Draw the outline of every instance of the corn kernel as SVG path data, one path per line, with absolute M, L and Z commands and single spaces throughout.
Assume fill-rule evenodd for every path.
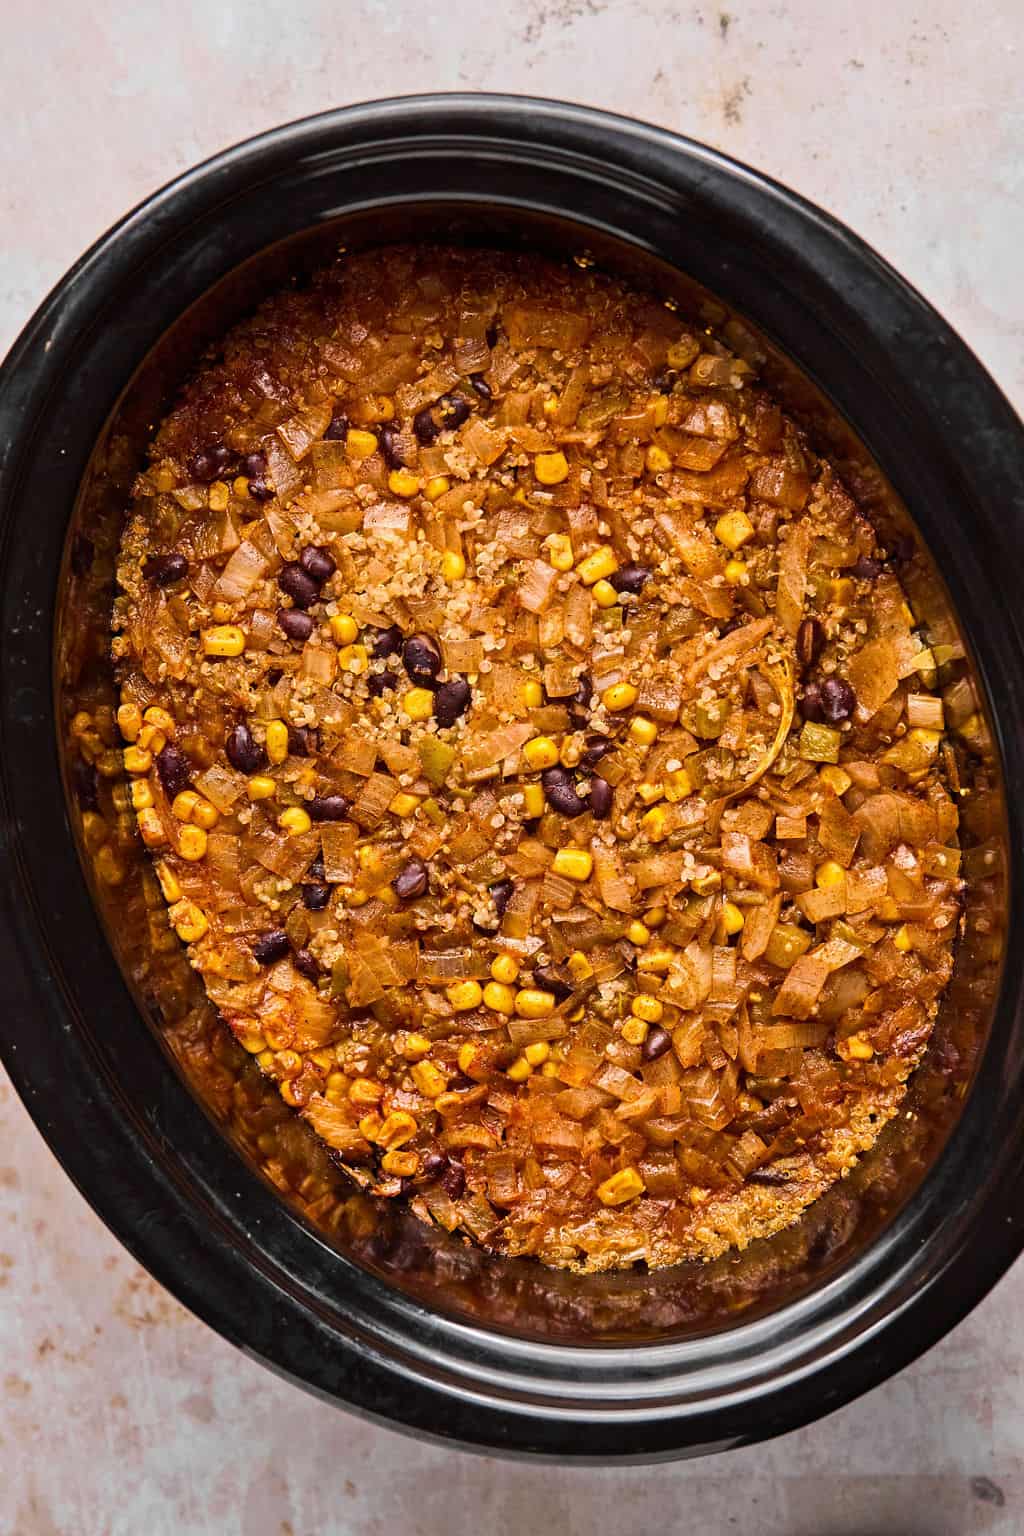
M 543 402 L 542 409 L 544 414 L 549 417 L 554 416 L 558 409 L 560 403 L 558 394 L 554 393 L 546 397 Z
M 180 900 L 182 894 L 181 887 L 173 871 L 163 860 L 155 865 L 156 874 L 165 900 L 169 903 L 174 903 Z
M 163 750 L 167 743 L 166 734 L 152 725 L 144 724 L 139 733 L 135 744 L 139 750 L 149 751 L 151 755 L 156 756 Z
M 381 849 L 375 845 L 367 843 L 360 847 L 357 852 L 357 858 L 362 871 L 377 872 L 383 867 L 383 855 Z
M 417 1133 L 418 1123 L 412 1115 L 404 1111 L 394 1111 L 386 1117 L 377 1134 L 376 1141 L 391 1151 L 403 1145 Z
M 545 542 L 547 549 L 549 562 L 554 569 L 561 572 L 567 572 L 572 569 L 574 562 L 574 552 L 569 535 L 556 533 L 548 536 Z
M 425 1097 L 436 1098 L 447 1086 L 446 1075 L 430 1062 L 425 1060 L 417 1063 L 412 1067 L 411 1074 L 418 1089 Z
M 619 601 L 619 595 L 611 583 L 601 578 L 591 588 L 592 595 L 598 606 L 603 609 L 609 609 L 615 606 Z
M 477 1043 L 468 1040 L 459 1049 L 457 1059 L 460 1071 L 467 1076 L 472 1076 L 479 1063 L 479 1055 Z
M 841 767 L 827 763 L 820 771 L 820 780 L 838 796 L 842 796 L 851 787 L 852 779 Z
M 524 1048 L 523 1055 L 531 1067 L 541 1066 L 550 1056 L 550 1046 L 548 1042 L 541 1041 L 529 1044 Z
M 608 578 L 619 569 L 619 563 L 612 547 L 604 544 L 577 564 L 577 572 L 584 585 L 591 586 L 599 580 Z
M 193 811 L 192 820 L 195 825 L 206 831 L 210 830 L 219 822 L 220 814 L 216 807 L 209 801 L 200 797 Z
M 413 496 L 420 488 L 421 483 L 420 477 L 404 467 L 390 471 L 388 478 L 388 488 L 395 495 L 405 498 Z
M 446 989 L 446 997 L 456 1012 L 470 1011 L 480 1006 L 483 994 L 479 983 L 474 980 L 469 980 L 451 984 Z
M 711 868 L 705 873 L 691 879 L 690 883 L 693 890 L 697 895 L 704 896 L 710 895 L 720 889 L 722 884 L 722 877 L 720 871 Z
M 565 455 L 560 451 L 538 453 L 534 460 L 534 472 L 537 479 L 542 485 L 555 485 L 564 481 L 568 477 L 569 467 Z
M 645 466 L 650 473 L 657 474 L 669 470 L 672 466 L 671 456 L 660 446 L 652 443 L 646 450 L 645 459 Z
M 375 1106 L 383 1096 L 383 1085 L 375 1080 L 366 1078 L 358 1078 L 353 1081 L 349 1090 L 349 1101 L 358 1106 Z
M 669 830 L 668 818 L 665 809 L 659 805 L 655 805 L 640 818 L 640 826 L 647 839 L 652 842 L 661 842 L 667 837 Z
M 748 568 L 745 562 L 735 557 L 727 562 L 724 571 L 725 581 L 733 586 L 742 584 L 747 575 Z
M 649 398 L 647 405 L 647 410 L 656 429 L 665 425 L 668 413 L 668 401 L 667 396 L 658 394 Z
M 436 501 L 450 489 L 450 481 L 447 476 L 439 475 L 428 479 L 424 488 L 424 493 L 428 500 L 432 502 Z
M 210 486 L 208 496 L 208 504 L 211 510 L 218 511 L 225 511 L 228 506 L 230 493 L 228 485 L 224 481 L 216 480 Z
M 637 1169 L 631 1166 L 615 1173 L 598 1185 L 596 1192 L 601 1203 L 606 1206 L 617 1206 L 625 1203 L 642 1193 L 645 1187 L 643 1180 Z
M 527 742 L 522 749 L 523 756 L 530 769 L 541 770 L 556 765 L 559 757 L 559 748 L 551 738 L 543 736 L 538 736 Z
M 209 924 L 205 915 L 195 903 L 187 899 L 178 901 L 169 910 L 169 915 L 178 936 L 183 942 L 190 943 L 198 941 L 207 932 Z
M 663 1005 L 657 998 L 643 994 L 639 994 L 631 1001 L 631 1012 L 635 1018 L 651 1023 L 658 1023 L 663 1018 Z
M 337 663 L 339 670 L 354 675 L 361 675 L 367 671 L 369 658 L 366 646 L 359 643 L 342 646 L 337 653 Z
M 644 949 L 637 958 L 637 964 L 638 970 L 656 974 L 664 974 L 670 969 L 675 957 L 675 951 L 668 947 L 653 945 Z
M 733 902 L 725 901 L 722 908 L 724 928 L 727 935 L 732 936 L 737 934 L 743 929 L 745 920 L 742 910 Z
M 632 740 L 643 746 L 651 746 L 658 737 L 658 726 L 655 722 L 644 716 L 635 716 L 629 725 L 629 735 Z
M 589 880 L 593 867 L 593 856 L 588 850 L 565 848 L 557 851 L 552 864 L 552 872 L 580 882 Z
M 245 646 L 245 634 L 237 625 L 223 624 L 202 631 L 201 636 L 202 646 L 204 654 L 210 657 L 237 657 L 243 653 Z
M 913 941 L 908 926 L 905 924 L 898 929 L 893 938 L 893 942 L 896 948 L 901 952 L 906 953 L 912 950 L 913 946 Z
M 264 775 L 255 775 L 248 779 L 246 787 L 248 799 L 253 802 L 271 798 L 276 794 L 276 782 L 271 778 Z
M 135 742 L 144 719 L 138 706 L 134 703 L 121 705 L 118 709 L 116 717 L 118 726 L 122 735 L 127 742 Z M 88 722 L 86 729 L 91 728 L 91 717 L 86 715 L 85 718 Z M 75 721 L 72 725 L 73 734 L 80 735 L 84 732 L 75 732 Z M 80 714 L 75 720 L 82 719 Z
M 815 883 L 819 889 L 835 888 L 843 884 L 846 878 L 845 870 L 842 865 L 832 859 L 824 862 L 818 866 L 815 872 Z
M 429 689 L 417 687 L 408 691 L 401 700 L 401 708 L 408 718 L 417 722 L 424 722 L 432 717 L 434 706 L 434 695 Z
M 646 909 L 643 914 L 643 920 L 649 929 L 655 930 L 663 925 L 667 916 L 666 907 L 659 905 Z
M 862 1034 L 858 1033 L 847 1037 L 837 1043 L 837 1052 L 843 1060 L 870 1060 L 874 1054 L 874 1047 Z
M 236 497 L 244 499 L 248 497 L 248 479 L 244 476 L 237 476 L 232 483 L 232 490 Z
M 71 733 L 75 738 L 79 739 L 91 732 L 93 725 L 92 715 L 86 711 L 78 711 L 73 717 L 70 725 Z
M 178 843 L 177 850 L 181 857 L 191 862 L 197 862 L 205 856 L 207 849 L 207 834 L 201 827 L 186 825 L 182 829 L 178 837 Z
M 102 751 L 95 761 L 98 772 L 105 778 L 116 778 L 120 776 L 123 767 L 129 766 L 123 755 L 112 749 L 108 751 Z M 141 757 L 149 756 L 149 754 L 142 753 Z M 129 752 L 136 750 L 129 748 L 125 750 Z
M 644 780 L 637 785 L 637 797 L 646 805 L 652 805 L 664 797 L 664 789 L 663 785 Z
M 166 842 L 166 835 L 164 831 L 163 824 L 156 810 L 145 808 L 137 812 L 136 818 L 139 831 L 143 841 L 147 847 L 157 847 Z
M 154 801 L 152 790 L 147 780 L 138 779 L 131 782 L 129 793 L 132 808 L 137 811 L 145 810 L 153 807 Z
M 545 798 L 542 785 L 538 783 L 532 783 L 524 786 L 522 790 L 524 816 L 526 820 L 536 818 L 544 814 L 545 806 Z
M 419 1156 L 416 1152 L 389 1151 L 382 1156 L 380 1165 L 383 1172 L 391 1176 L 404 1178 L 414 1176 L 419 1168 Z
M 754 536 L 754 527 L 746 513 L 740 510 L 723 513 L 717 521 L 714 529 L 715 537 L 731 551 L 735 552 Z
M 329 619 L 329 626 L 332 638 L 340 646 L 352 644 L 357 638 L 359 630 L 355 620 L 349 614 L 336 614 Z
M 553 993 L 535 988 L 527 988 L 519 991 L 515 998 L 515 1012 L 520 1018 L 537 1019 L 548 1017 L 555 1010 L 557 999 Z
M 447 550 L 444 554 L 442 560 L 442 569 L 445 580 L 451 583 L 462 579 L 466 573 L 466 560 L 459 551 Z
M 417 1031 L 406 1036 L 402 1047 L 403 1053 L 408 1059 L 417 1060 L 428 1054 L 432 1047 L 432 1041 L 425 1035 Z
M 583 754 L 579 743 L 570 736 L 563 739 L 559 752 L 559 762 L 565 767 L 574 767 L 578 765 Z
M 627 1044 L 638 1046 L 642 1045 L 646 1039 L 649 1031 L 649 1026 L 648 1022 L 632 1015 L 623 1023 L 621 1032 L 622 1038 Z
M 230 603 L 223 601 L 218 601 L 213 604 L 211 611 L 215 623 L 220 624 L 226 624 L 231 620 L 232 608 Z
M 566 1016 L 569 1023 L 576 1023 L 582 1021 L 586 1012 L 586 1006 L 582 1003 Z
M 346 435 L 346 450 L 350 458 L 360 461 L 364 459 L 375 452 L 378 446 L 377 436 L 372 432 L 357 428 L 350 428 Z
M 540 1070 L 543 1077 L 554 1079 L 560 1077 L 560 1065 L 556 1061 L 548 1060 L 542 1066 Z
M 581 951 L 573 951 L 568 958 L 567 965 L 574 982 L 579 985 L 593 974 L 593 967 L 587 955 Z
M 626 938 L 636 946 L 643 946 L 648 942 L 652 933 L 645 923 L 639 920 L 634 920 L 627 929 Z
M 130 746 L 124 750 L 122 759 L 124 768 L 129 772 L 141 774 L 147 773 L 152 765 L 152 756 L 149 752 L 134 746 Z
M 493 979 L 498 983 L 511 984 L 516 980 L 520 969 L 519 962 L 511 954 L 499 954 L 491 963 L 490 972 Z
M 632 707 L 636 700 L 638 691 L 632 684 L 620 682 L 610 686 L 602 695 L 601 701 L 606 709 L 611 712 L 621 712 Z
M 515 1010 L 515 990 L 512 986 L 495 981 L 487 982 L 483 990 L 483 1003 L 489 1008 L 505 1016 L 511 1016 Z
M 299 835 L 309 831 L 312 825 L 310 816 L 305 810 L 299 807 L 288 807 L 278 818 L 277 825 L 291 835 Z
M 164 733 L 167 738 L 173 738 L 176 733 L 176 722 L 169 712 L 158 706 L 151 706 L 146 709 L 143 719 L 146 724 Z
M 126 872 L 122 861 L 114 848 L 109 844 L 103 844 L 96 853 L 94 859 L 94 868 L 98 876 L 107 884 L 114 886 L 119 885 L 123 882 Z
M 376 1139 L 383 1123 L 381 1115 L 375 1111 L 371 1111 L 359 1120 L 358 1127 L 362 1135 L 368 1140 L 372 1141 Z
M 532 1073 L 532 1068 L 524 1056 L 519 1056 L 506 1070 L 506 1075 L 514 1082 L 522 1082 L 528 1079 Z
M 268 757 L 273 764 L 280 764 L 286 760 L 289 750 L 288 728 L 281 720 L 274 720 L 269 722 L 266 728 L 266 749 Z
M 521 687 L 520 694 L 524 705 L 528 708 L 542 707 L 544 700 L 543 687 L 539 680 L 531 678 L 526 680 Z

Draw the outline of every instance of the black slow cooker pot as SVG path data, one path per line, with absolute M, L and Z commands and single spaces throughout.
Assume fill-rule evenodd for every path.
M 842 226 L 780 187 L 694 142 L 591 110 L 513 97 L 437 96 L 365 105 L 293 124 L 220 155 L 153 196 L 84 255 L 31 319 L 0 374 L 3 666 L 0 683 L 2 1049 L 9 1071 L 43 1135 L 95 1209 L 149 1271 L 222 1334 L 299 1383 L 375 1418 L 453 1443 L 582 1460 L 649 1459 L 725 1448 L 781 1432 L 833 1409 L 901 1367 L 955 1324 L 1014 1260 L 1023 1242 L 1021 803 L 999 787 L 1024 783 L 1024 430 L 991 380 L 938 314 Z M 582 1278 L 488 1255 L 359 1195 L 254 1070 L 208 1007 L 164 922 L 115 782 L 84 784 L 68 751 L 77 710 L 113 698 L 103 656 L 118 524 L 149 428 L 203 348 L 265 293 L 338 250 L 423 237 L 538 247 L 625 273 L 756 350 L 771 384 L 839 463 L 901 559 L 901 573 L 934 644 L 949 714 L 972 749 L 963 805 L 967 906 L 954 983 L 907 1108 L 857 1170 L 788 1232 L 707 1266 Z

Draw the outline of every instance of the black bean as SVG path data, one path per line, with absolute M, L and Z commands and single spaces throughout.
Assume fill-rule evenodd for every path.
M 436 1151 L 427 1152 L 422 1158 L 420 1165 L 420 1173 L 429 1178 L 437 1178 L 448 1167 L 449 1159 L 443 1154 Z
M 488 348 L 492 349 L 496 346 L 499 338 L 499 332 L 497 324 L 493 324 L 486 329 L 485 338 Z
M 499 918 L 503 916 L 514 891 L 514 882 L 508 878 L 504 878 L 490 885 L 488 889 L 494 903 L 495 908 Z
M 403 637 L 402 630 L 396 623 L 386 628 L 377 630 L 372 642 L 372 651 L 375 658 L 383 658 L 397 653 L 401 650 L 403 643 Z
M 437 405 L 443 428 L 447 430 L 455 430 L 467 420 L 471 413 L 470 404 L 462 396 L 447 394 L 440 398 Z
M 449 1159 L 446 1167 L 440 1176 L 440 1182 L 451 1200 L 455 1201 L 461 1198 L 465 1191 L 466 1177 L 464 1166 L 459 1162 Z
M 565 768 L 554 766 L 546 769 L 542 772 L 541 781 L 545 797 L 554 810 L 567 817 L 573 818 L 582 814 L 587 808 L 587 802 L 577 794 L 573 778 Z
M 856 696 L 850 684 L 843 679 L 836 677 L 829 677 L 821 684 L 821 707 L 825 720 L 831 724 L 837 724 L 847 719 L 856 707 Z
M 82 811 L 98 811 L 98 772 L 95 765 L 87 763 L 81 758 L 75 758 L 71 768 L 71 778 L 77 801 Z
M 386 466 L 393 470 L 404 467 L 405 461 L 400 445 L 398 428 L 388 422 L 380 428 L 379 433 L 380 450 Z
M 318 733 L 315 727 L 296 727 L 288 723 L 287 727 L 289 752 L 294 755 L 306 757 L 315 756 L 318 749 Z
M 189 463 L 189 470 L 195 480 L 205 484 L 215 480 L 223 473 L 236 457 L 228 446 L 221 443 L 208 446 L 195 454 Z
M 290 945 L 287 935 L 283 929 L 271 929 L 252 943 L 252 952 L 255 960 L 261 965 L 269 965 L 284 958 L 290 951 Z
M 607 753 L 613 749 L 613 742 L 605 737 L 594 737 L 587 741 L 582 758 L 583 763 L 588 766 L 595 766 Z
M 400 900 L 414 900 L 426 894 L 429 884 L 428 868 L 419 858 L 411 858 L 392 881 L 392 888 Z
M 435 420 L 430 406 L 423 408 L 416 413 L 413 419 L 413 431 L 419 443 L 426 446 L 432 444 L 439 435 L 441 429 Z
M 322 882 L 325 878 L 325 866 L 323 854 L 321 849 L 314 857 L 307 868 L 306 879 L 317 882 Z
M 317 583 L 307 574 L 297 562 L 290 562 L 284 566 L 278 575 L 278 584 L 282 592 L 291 598 L 296 608 L 306 609 L 319 599 L 319 589 Z
M 349 429 L 349 420 L 341 411 L 335 411 L 324 434 L 325 440 L 335 441 L 344 440 Z
M 337 821 L 345 819 L 351 807 L 351 802 L 343 794 L 316 795 L 307 805 L 307 811 L 313 821 Z
M 329 550 L 321 546 L 310 545 L 303 549 L 299 558 L 300 567 L 318 586 L 322 586 L 336 570 L 336 561 Z
M 286 636 L 295 641 L 304 642 L 309 639 L 313 632 L 315 626 L 312 618 L 309 614 L 297 609 L 279 609 L 277 613 L 277 620 L 280 627 Z
M 806 684 L 798 706 L 802 719 L 818 724 L 824 719 L 821 687 L 817 682 L 811 681 Z
M 403 663 L 407 673 L 412 681 L 421 686 L 431 686 L 441 668 L 442 658 L 438 645 L 429 635 L 418 633 L 406 640 L 403 649 Z
M 573 702 L 589 710 L 590 701 L 593 695 L 593 683 L 589 673 L 584 672 L 579 676 L 577 689 L 573 697 Z
M 326 908 L 330 899 L 331 889 L 328 884 L 320 882 L 302 884 L 301 891 L 303 904 L 306 909 L 312 911 L 320 911 Z
M 70 553 L 70 563 L 72 571 L 77 576 L 84 577 L 91 569 L 95 553 L 95 547 L 93 541 L 83 534 L 77 532 L 72 539 Z
M 156 756 L 156 766 L 162 784 L 167 795 L 172 799 L 178 794 L 189 788 L 191 780 L 191 764 L 183 751 L 173 743 L 168 742 Z
M 852 574 L 858 578 L 872 580 L 877 578 L 881 574 L 882 566 L 879 561 L 870 556 L 860 555 L 851 569 Z
M 264 754 L 246 723 L 240 721 L 228 733 L 225 744 L 225 750 L 229 761 L 236 770 L 247 775 L 255 773 L 263 763 Z
M 381 698 L 385 692 L 394 689 L 396 685 L 396 676 L 391 670 L 378 673 L 370 673 L 367 677 L 367 691 L 370 698 Z
M 609 577 L 609 581 L 615 591 L 620 593 L 639 594 L 653 573 L 649 568 L 635 564 L 629 564 L 621 567 Z
M 484 400 L 489 402 L 492 398 L 492 391 L 490 386 L 487 381 L 481 373 L 477 373 L 469 375 L 469 381 L 474 391 Z
M 824 630 L 819 621 L 813 618 L 806 618 L 799 624 L 796 639 L 796 647 L 797 657 L 802 667 L 809 668 L 817 661 L 823 647 L 825 638 Z
M 455 676 L 439 686 L 435 692 L 434 715 L 439 727 L 449 727 L 466 712 L 471 702 L 472 690 L 469 684 L 463 677 Z
M 537 987 L 552 993 L 559 1002 L 570 996 L 573 988 L 553 967 L 536 967 L 533 972 L 534 983 Z
M 613 792 L 612 787 L 605 779 L 595 775 L 590 782 L 589 808 L 592 816 L 600 820 L 607 819 L 611 812 L 613 800 Z
M 671 1048 L 671 1036 L 662 1028 L 656 1026 L 651 1028 L 641 1048 L 642 1059 L 647 1062 L 657 1060 Z
M 303 948 L 295 951 L 293 958 L 293 964 L 298 971 L 308 979 L 315 982 L 319 979 L 320 967 L 315 957 L 309 949 Z
M 261 478 L 253 478 L 248 481 L 248 491 L 250 496 L 257 501 L 263 501 L 271 499 L 275 493 L 265 480 Z
M 265 455 L 262 451 L 253 451 L 243 457 L 240 465 L 241 473 L 249 479 L 261 479 L 265 476 L 267 468 L 267 461 Z
M 164 554 L 151 555 L 143 564 L 143 576 L 153 585 L 161 587 L 167 586 L 181 579 L 188 573 L 189 567 L 188 560 L 181 553 L 172 552 Z
M 669 368 L 665 368 L 656 375 L 653 381 L 654 388 L 661 393 L 670 393 L 679 379 L 679 374 L 677 370 Z

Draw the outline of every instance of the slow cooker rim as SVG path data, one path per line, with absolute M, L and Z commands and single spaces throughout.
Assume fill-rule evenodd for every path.
M 149 216 L 172 223 L 177 198 L 188 192 L 217 194 L 222 188 L 211 183 L 226 181 L 228 172 L 235 169 L 245 178 L 246 168 L 264 149 L 275 155 L 281 153 L 295 136 L 321 137 L 335 126 L 344 127 L 379 108 L 393 120 L 405 113 L 435 110 L 441 114 L 460 111 L 479 116 L 480 126 L 485 127 L 488 114 L 492 124 L 499 109 L 507 107 L 515 113 L 538 111 L 545 120 L 557 124 L 565 120 L 599 138 L 615 137 L 616 131 L 627 131 L 631 142 L 641 141 L 676 154 L 693 150 L 704 165 L 731 179 L 739 174 L 747 187 L 759 196 L 766 188 L 781 195 L 797 220 L 812 215 L 818 228 L 830 227 L 832 221 L 775 184 L 701 146 L 695 146 L 662 131 L 583 108 L 562 107 L 559 103 L 534 102 L 529 98 L 487 98 L 446 96 L 431 98 L 407 98 L 397 101 L 352 108 L 291 124 L 228 151 L 190 172 L 140 205 L 88 252 L 51 294 L 24 331 L 0 377 L 0 398 L 6 395 L 8 407 L 17 403 L 34 350 L 49 329 L 51 315 L 60 308 L 73 284 L 79 283 L 92 263 L 101 262 L 112 252 L 125 228 L 141 220 L 143 236 L 158 234 Z M 1005 1230 L 1003 1245 L 995 1245 L 998 1256 L 985 1269 L 986 1278 L 980 1284 L 977 1270 L 971 1295 L 958 1288 L 956 1305 L 949 1308 L 938 1331 L 926 1327 L 907 1350 L 897 1341 L 894 1351 L 909 1358 L 937 1334 L 968 1309 L 1005 1266 L 1005 1255 L 1015 1256 L 1021 1244 L 1017 1228 Z M 86 1187 L 84 1191 L 119 1235 L 170 1288 L 181 1295 L 183 1289 L 192 1293 L 196 1288 L 190 1278 L 175 1272 L 169 1283 L 161 1269 L 174 1268 L 166 1253 L 154 1253 L 154 1243 L 143 1242 L 137 1232 L 126 1234 L 104 1205 L 103 1194 L 95 1195 Z M 4 1043 L 11 1054 L 12 1077 L 51 1144 L 60 1137 L 56 1125 L 49 1117 L 51 1107 L 35 1098 L 40 1088 L 31 1061 L 26 1066 L 22 1041 Z M 775 1429 L 789 1427 L 820 1410 L 818 1403 L 809 1404 L 803 1413 L 792 1407 L 783 1421 L 776 1422 Z M 896 275 L 884 269 L 917 304 L 924 307 L 930 319 L 948 333 L 948 328 Z M 832 1394 L 834 1407 L 864 1387 L 855 1386 L 849 1391 L 846 1384 Z M 997 401 L 1002 399 L 975 362 L 982 393 L 994 393 Z M 848 249 L 860 250 L 856 238 L 837 226 L 832 232 L 843 239 Z M 667 1437 L 659 1448 L 652 1443 L 647 1454 L 672 1454 L 673 1442 Z M 201 1295 L 193 1304 L 201 1315 L 213 1309 L 208 1295 Z M 7 961 L 14 958 L 10 952 L 12 928 L 3 941 Z M 508 1448 L 510 1438 L 502 1435 L 490 1443 Z M 221 1321 L 214 1324 L 232 1338 L 232 1328 Z M 424 1404 L 426 1411 L 419 1416 L 421 1423 L 430 1422 L 429 1404 Z M 1019 425 L 1002 402 L 1014 429 L 1019 434 Z M 112 1098 L 104 1107 L 116 1116 L 116 1107 Z M 867 252 L 876 268 L 885 268 L 878 258 Z M 873 1380 L 878 1373 L 875 1367 L 863 1374 Z M 93 1107 L 98 1107 L 102 1094 L 96 1089 Z M 14 1001 L 30 1007 L 28 995 Z M 561 1444 L 553 1448 L 566 1455 L 568 1448 Z M 80 1188 L 91 1182 L 83 1173 Z M 557 1416 L 553 1415 L 548 1427 L 553 1430 Z M 80 1042 L 72 1042 L 73 1047 L 80 1051 Z M 26 973 L 34 967 L 28 959 Z M 955 345 L 966 353 L 961 342 Z M 51 334 L 51 345 L 58 345 Z M 93 278 L 102 283 L 102 275 Z M 546 1448 L 530 1445 L 531 1449 Z

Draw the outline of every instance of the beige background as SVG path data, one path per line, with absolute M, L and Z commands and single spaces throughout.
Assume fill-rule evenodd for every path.
M 0 74 L 3 247 L 0 270 L 0 351 L 71 260 L 127 207 L 200 157 L 288 118 L 371 96 L 436 89 L 504 89 L 562 96 L 631 113 L 699 137 L 775 175 L 846 219 L 926 293 L 962 331 L 1019 406 L 1024 405 L 1024 311 L 1019 263 L 1024 234 L 1021 71 L 1023 0 L 769 0 L 518 0 L 512 7 L 475 0 L 177 0 L 177 4 L 5 0 Z M 439 1532 L 576 1536 L 683 1530 L 706 1536 L 963 1536 L 1024 1530 L 1023 1271 L 1018 1267 L 964 1325 L 916 1366 L 829 1420 L 781 1441 L 721 1458 L 655 1469 L 579 1471 L 511 1465 L 418 1445 L 320 1405 L 232 1350 L 150 1281 L 114 1242 L 59 1171 L 9 1087 L 0 1083 L 0 1536 L 436 1536 Z

